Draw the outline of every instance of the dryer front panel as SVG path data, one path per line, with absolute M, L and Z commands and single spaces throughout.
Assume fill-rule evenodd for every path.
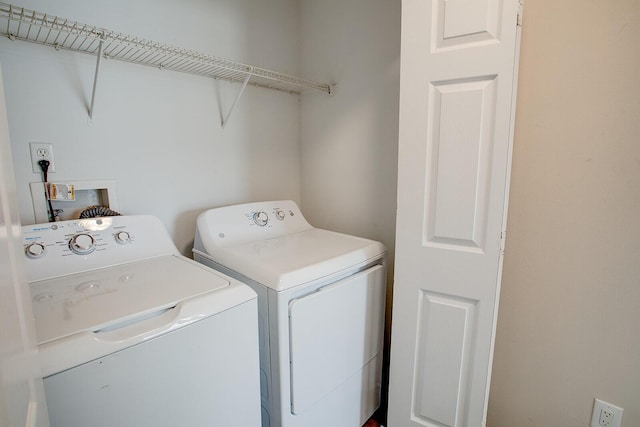
M 316 292 L 297 299 L 292 299 L 289 304 L 291 404 L 291 412 L 297 415 L 302 413 L 360 371 L 382 351 L 383 341 L 385 293 L 385 272 L 383 266 L 378 265 L 320 289 Z M 379 383 L 379 379 L 367 382 L 375 384 Z M 380 372 L 374 374 L 379 376 Z

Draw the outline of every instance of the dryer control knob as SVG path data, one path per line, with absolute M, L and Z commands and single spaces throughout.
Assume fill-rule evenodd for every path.
M 276 216 L 277 219 L 282 221 L 283 220 L 285 219 L 285 215 L 284 211 L 283 211 L 279 209 L 278 208 L 275 212 Z
M 45 254 L 46 250 L 45 246 L 43 244 L 39 243 L 30 243 L 25 249 L 25 253 L 28 258 L 36 259 L 41 257 Z
M 121 232 L 117 232 L 114 236 L 117 243 L 122 244 L 126 244 L 131 242 L 131 237 L 129 233 L 125 231 L 119 231 Z
M 69 243 L 69 247 L 73 253 L 80 255 L 85 255 L 90 253 L 94 251 L 96 243 L 94 238 L 90 235 L 85 233 L 80 233 L 72 237 Z
M 253 219 L 255 223 L 259 226 L 266 226 L 268 222 L 269 219 L 267 213 L 263 211 L 258 211 L 253 214 Z

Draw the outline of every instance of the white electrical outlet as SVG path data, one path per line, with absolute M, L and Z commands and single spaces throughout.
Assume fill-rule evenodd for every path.
M 30 146 L 32 169 L 34 173 L 41 173 L 42 169 L 38 163 L 41 160 L 47 160 L 50 162 L 48 170 L 48 174 L 49 173 L 55 172 L 55 165 L 53 153 L 53 144 L 49 143 L 39 143 L 31 142 Z
M 623 413 L 623 409 L 609 403 L 600 400 L 596 398 L 594 403 L 591 423 L 591 427 L 621 427 L 621 422 Z

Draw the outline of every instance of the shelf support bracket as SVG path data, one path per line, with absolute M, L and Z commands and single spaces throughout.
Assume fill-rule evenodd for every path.
M 93 86 L 91 100 L 89 110 L 89 119 L 93 119 L 94 104 L 95 100 L 96 90 L 99 72 L 102 56 L 103 58 L 104 39 L 101 37 L 100 39 L 95 72 Z
M 230 117 L 238 101 L 242 95 L 246 87 L 250 80 L 251 76 L 252 75 L 247 75 L 238 94 L 235 99 L 230 108 L 225 118 L 223 119 L 221 124 L 223 128 L 224 128 Z

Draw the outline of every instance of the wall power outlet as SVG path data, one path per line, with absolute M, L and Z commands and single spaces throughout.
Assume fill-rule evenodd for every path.
M 30 142 L 30 151 L 31 155 L 32 169 L 34 173 L 41 173 L 41 169 L 38 163 L 41 160 L 48 160 L 50 163 L 48 173 L 52 173 L 55 172 L 55 165 L 53 153 L 53 144 L 49 143 L 42 143 Z
M 594 402 L 591 424 L 591 427 L 621 427 L 622 416 L 623 414 L 623 409 L 609 403 L 600 400 L 596 398 Z

